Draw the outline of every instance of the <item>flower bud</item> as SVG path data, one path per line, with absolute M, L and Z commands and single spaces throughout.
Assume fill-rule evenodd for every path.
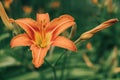
M 81 40 L 86 40 L 92 38 L 94 34 L 106 28 L 111 26 L 115 23 L 118 22 L 118 19 L 114 18 L 116 19 L 111 19 L 106 21 L 102 23 L 96 27 L 82 34 L 75 42 L 76 43 L 80 41 Z
M 93 48 L 91 43 L 89 41 L 86 46 L 87 49 L 91 51 Z
M 13 30 L 13 26 L 11 22 L 10 24 L 9 18 L 6 13 L 1 2 L 0 3 L 0 15 L 3 22 L 7 28 L 11 30 L 12 28 Z
M 85 32 L 87 33 L 83 33 L 80 37 L 81 40 L 86 40 L 91 38 L 94 34 L 89 33 Z

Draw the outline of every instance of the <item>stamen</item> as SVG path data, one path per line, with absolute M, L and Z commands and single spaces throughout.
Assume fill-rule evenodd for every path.
M 40 47 L 44 48 L 45 47 L 49 44 L 50 44 L 51 35 L 48 33 L 46 34 L 43 30 L 41 33 L 37 32 L 35 34 L 35 44 L 39 46 Z

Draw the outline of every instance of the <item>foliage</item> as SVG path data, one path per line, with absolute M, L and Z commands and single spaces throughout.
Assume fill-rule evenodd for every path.
M 51 49 L 46 57 L 46 63 L 43 64 L 40 68 L 36 69 L 31 62 L 32 60 L 31 52 L 28 47 L 22 47 L 10 48 L 10 41 L 12 37 L 23 32 L 25 32 L 18 26 L 17 26 L 11 30 L 9 30 L 3 23 L 1 19 L 0 22 L 0 28 L 1 26 L 0 33 L 0 80 L 50 80 L 54 79 L 53 70 L 55 70 L 49 66 L 55 67 L 56 71 L 56 75 L 58 80 L 112 80 L 119 80 L 120 78 L 120 47 L 119 49 L 120 43 L 119 37 L 120 33 L 120 24 L 119 22 L 114 25 L 111 27 L 100 32 L 90 39 L 82 42 L 78 45 L 77 46 L 78 50 L 76 53 L 67 51 L 66 53 L 64 49 L 53 47 L 53 52 L 52 49 Z M 2 0 L 2 2 L 7 13 L 10 18 L 18 19 L 19 18 L 30 17 L 34 19 L 35 19 L 36 15 L 36 13 L 49 13 L 51 17 L 51 20 L 63 14 L 68 14 L 74 17 L 77 25 L 76 33 L 75 34 L 73 38 L 72 36 L 72 41 L 75 41 L 82 33 L 87 31 L 105 21 L 112 18 L 119 18 L 120 16 L 120 10 L 118 10 L 120 7 L 120 1 L 118 0 L 64 0 L 28 0 L 30 1 L 22 0 Z M 62 34 L 66 36 L 70 34 L 70 29 L 67 30 L 67 31 Z M 56 62 L 57 58 L 58 60 L 56 64 Z M 98 1 L 99 2 L 94 2 L 94 1 Z M 60 55 L 63 54 L 62 56 Z M 61 59 L 58 58 L 60 57 Z

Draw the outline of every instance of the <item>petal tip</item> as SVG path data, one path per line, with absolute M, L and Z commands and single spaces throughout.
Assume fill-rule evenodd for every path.
M 10 45 L 11 48 L 14 48 L 14 46 Z
M 77 50 L 76 46 L 74 46 L 73 51 L 76 52 L 77 52 Z
M 10 46 L 12 49 L 14 46 L 12 41 L 11 39 Z
M 43 66 L 41 65 L 45 62 L 44 61 L 41 63 L 36 63 L 33 61 L 31 62 L 34 64 L 35 68 L 39 68 L 41 66 Z

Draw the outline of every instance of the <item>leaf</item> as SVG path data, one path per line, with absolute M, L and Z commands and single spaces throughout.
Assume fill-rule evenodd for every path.
M 12 66 L 20 64 L 20 63 L 13 58 L 14 57 L 6 56 L 0 56 L 0 68 L 11 66 Z
M 1 41 L 11 36 L 10 35 L 9 33 L 5 33 L 5 34 L 0 35 L 0 41 Z
M 39 79 L 39 73 L 37 72 L 31 72 L 29 73 L 23 74 L 19 76 L 17 76 L 13 78 L 7 79 L 10 80 L 35 80 Z

